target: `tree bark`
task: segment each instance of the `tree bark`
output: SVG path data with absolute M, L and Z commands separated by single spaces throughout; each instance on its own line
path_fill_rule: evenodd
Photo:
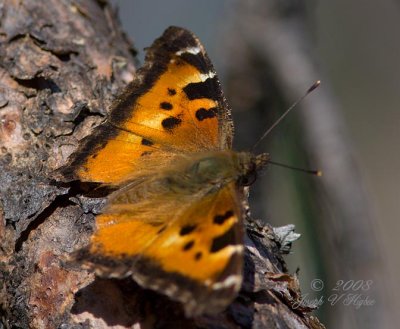
M 0 327 L 9 328 L 259 328 L 324 328 L 317 319 L 309 314 L 313 308 L 297 304 L 301 297 L 296 277 L 286 274 L 282 254 L 297 237 L 288 226 L 284 234 L 276 235 L 271 227 L 252 221 L 247 222 L 245 280 L 239 296 L 226 311 L 216 316 L 205 316 L 186 320 L 179 305 L 154 292 L 142 289 L 130 279 L 120 280 L 99 279 L 78 266 L 68 265 L 68 254 L 86 245 L 94 227 L 94 215 L 102 200 L 89 198 L 79 186 L 63 184 L 55 180 L 54 171 L 65 165 L 69 155 L 77 148 L 79 141 L 105 120 L 112 99 L 135 75 L 135 51 L 121 30 L 116 15 L 107 1 L 63 1 L 7 0 L 0 5 L 0 151 L 0 210 Z

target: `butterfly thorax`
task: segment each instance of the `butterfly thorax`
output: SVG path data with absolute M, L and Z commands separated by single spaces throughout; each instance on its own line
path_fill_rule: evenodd
M 174 181 L 170 180 L 172 184 L 179 187 L 181 183 L 185 188 L 191 187 L 186 184 L 192 185 L 194 189 L 204 189 L 205 186 L 209 186 L 211 190 L 218 189 L 231 182 L 234 181 L 241 185 L 248 185 L 247 182 L 251 181 L 256 172 L 266 164 L 268 160 L 268 156 L 264 154 L 257 156 L 247 152 L 221 151 L 216 152 L 201 154 L 193 159 L 182 172 L 177 172 L 173 177 Z

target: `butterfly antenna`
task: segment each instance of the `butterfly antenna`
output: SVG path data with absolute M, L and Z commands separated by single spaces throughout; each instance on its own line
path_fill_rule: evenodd
M 292 166 L 269 160 L 268 163 L 274 165 L 286 168 L 293 170 L 298 171 L 309 174 L 321 177 L 322 175 L 322 171 L 318 170 L 310 170 L 302 168 Z
M 264 138 L 265 139 L 270 133 L 295 107 L 308 95 L 317 88 L 321 84 L 320 80 L 318 80 L 309 88 L 303 96 L 302 96 L 296 101 L 283 113 L 259 139 L 253 146 L 251 149 L 252 152 Z

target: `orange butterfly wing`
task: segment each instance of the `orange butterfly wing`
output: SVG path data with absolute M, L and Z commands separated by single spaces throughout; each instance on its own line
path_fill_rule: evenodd
M 131 174 L 143 168 L 143 158 L 165 156 L 158 153 L 198 152 L 204 150 L 218 150 L 230 148 L 232 140 L 232 124 L 228 107 L 211 63 L 198 39 L 188 31 L 177 27 L 171 27 L 164 32 L 163 36 L 156 40 L 147 52 L 145 65 L 138 71 L 136 79 L 129 85 L 124 93 L 116 102 L 107 121 L 85 140 L 63 175 L 68 179 L 115 184 L 120 184 L 130 179 Z
M 187 315 L 191 316 L 203 313 L 215 313 L 223 310 L 236 295 L 241 286 L 242 278 L 243 249 L 242 214 L 235 184 L 232 184 L 214 193 L 205 195 L 197 199 L 187 195 L 165 204 L 165 196 L 161 195 L 151 200 L 143 200 L 133 204 L 121 197 L 121 193 L 117 192 L 119 201 L 113 200 L 110 207 L 96 219 L 97 231 L 92 239 L 90 249 L 80 250 L 78 258 L 83 260 L 101 276 L 124 277 L 130 274 L 142 286 L 157 290 L 183 303 Z

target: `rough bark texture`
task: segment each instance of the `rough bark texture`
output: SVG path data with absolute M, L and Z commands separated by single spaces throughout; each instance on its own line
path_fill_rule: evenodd
M 309 315 L 311 307 L 294 307 L 300 296 L 297 278 L 284 273 L 286 268 L 280 254 L 293 239 L 292 228 L 287 228 L 286 233 L 277 237 L 269 226 L 261 227 L 256 221 L 247 224 L 245 280 L 241 294 L 227 311 L 217 316 L 205 316 L 194 319 L 185 319 L 179 304 L 171 302 L 165 297 L 139 287 L 131 279 L 119 280 L 100 279 L 76 266 L 66 265 L 67 256 L 74 250 L 85 245 L 93 229 L 94 210 L 101 202 L 85 196 L 78 187 L 61 184 L 54 180 L 54 171 L 64 165 L 83 137 L 104 120 L 113 97 L 135 74 L 134 50 L 121 31 L 112 9 L 106 1 L 63 1 L 7 0 L 0 5 L 0 167 L 0 242 L 0 328 L 252 328 L 322 328 L 317 319 Z

